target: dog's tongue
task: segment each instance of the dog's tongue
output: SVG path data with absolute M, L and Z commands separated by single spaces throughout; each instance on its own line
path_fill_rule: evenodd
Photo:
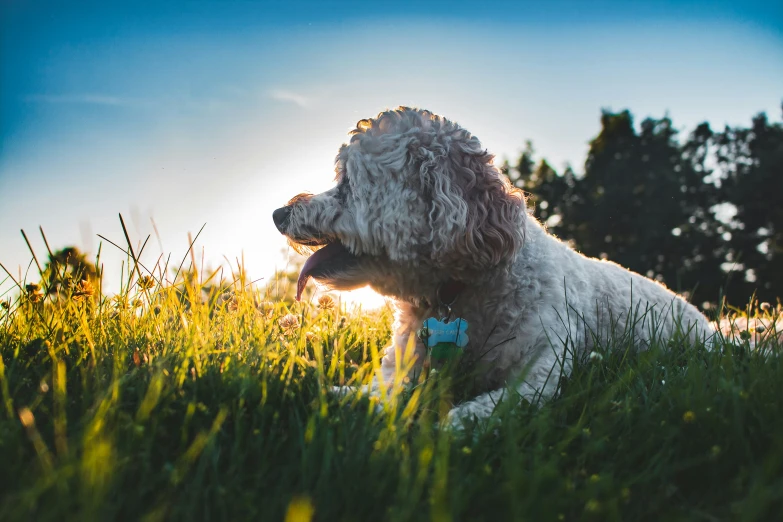
M 303 267 L 298 278 L 296 300 L 299 301 L 313 270 L 320 264 L 329 259 L 337 255 L 347 251 L 345 247 L 338 242 L 330 243 L 315 252 L 308 258 Z

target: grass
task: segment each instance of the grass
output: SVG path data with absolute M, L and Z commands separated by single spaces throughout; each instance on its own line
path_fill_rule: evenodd
M 783 512 L 783 367 L 772 342 L 753 352 L 742 342 L 712 351 L 676 343 L 639 353 L 626 341 L 595 349 L 601 356 L 581 357 L 558 398 L 542 406 L 501 404 L 492 421 L 455 432 L 439 428 L 439 420 L 458 390 L 448 376 L 422 380 L 379 412 L 368 398 L 330 396 L 325 390 L 332 384 L 353 384 L 367 379 L 390 336 L 390 310 L 351 315 L 328 303 L 269 302 L 269 296 L 240 280 L 207 295 L 195 276 L 166 285 L 134 269 L 120 294 L 110 299 L 83 285 L 46 299 L 32 286 L 0 311 L 0 515 L 3 521 L 126 520 L 356 520 L 772 520 Z

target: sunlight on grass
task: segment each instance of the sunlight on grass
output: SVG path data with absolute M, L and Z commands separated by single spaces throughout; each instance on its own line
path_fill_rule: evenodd
M 352 312 L 329 295 L 296 302 L 287 293 L 273 299 L 275 281 L 263 287 L 249 284 L 241 266 L 221 283 L 214 274 L 198 273 L 198 263 L 144 267 L 134 261 L 138 254 L 129 248 L 119 295 L 101 295 L 100 270 L 90 284 L 63 281 L 57 292 L 49 292 L 52 275 L 42 266 L 41 282 L 15 281 L 17 292 L 0 311 L 0 462 L 1 520 L 339 520 L 568 520 L 769 519 L 781 509 L 780 478 L 783 474 L 783 379 L 778 336 L 740 337 L 737 342 L 720 342 L 713 350 L 676 341 L 656 344 L 641 353 L 630 338 L 613 339 L 576 358 L 572 375 L 561 382 L 559 398 L 537 408 L 512 397 L 498 405 L 494 417 L 451 432 L 441 424 L 448 409 L 470 396 L 471 376 L 445 371 L 384 384 L 395 392 L 381 401 L 362 392 L 334 395 L 331 387 L 367 385 L 391 336 L 391 308 Z M 769 329 L 780 309 L 762 304 L 744 313 Z

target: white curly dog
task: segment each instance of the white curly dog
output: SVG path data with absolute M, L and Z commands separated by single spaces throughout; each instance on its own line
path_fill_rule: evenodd
M 310 277 L 336 289 L 352 289 L 369 284 L 375 291 L 394 298 L 397 309 L 393 341 L 384 354 L 379 379 L 390 384 L 396 372 L 417 369 L 437 351 L 440 357 L 460 352 L 478 362 L 481 395 L 450 410 L 449 422 L 458 426 L 465 417 L 488 418 L 510 385 L 525 399 L 547 399 L 555 394 L 560 376 L 570 373 L 574 357 L 590 351 L 596 340 L 605 341 L 618 331 L 633 335 L 637 345 L 678 335 L 697 343 L 715 331 L 700 311 L 664 286 L 611 262 L 584 257 L 550 234 L 527 210 L 523 192 L 510 184 L 476 137 L 454 122 L 425 110 L 402 107 L 360 121 L 336 157 L 336 187 L 317 195 L 300 194 L 272 214 L 277 227 L 297 250 L 316 250 L 306 262 L 299 277 L 297 300 Z M 459 323 L 464 331 L 429 350 L 430 337 L 418 335 L 426 319 L 439 320 L 448 316 L 446 324 L 430 323 L 435 342 L 444 340 L 445 331 Z

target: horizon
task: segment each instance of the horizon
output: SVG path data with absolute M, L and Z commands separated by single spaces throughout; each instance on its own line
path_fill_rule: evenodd
M 286 242 L 273 226 L 271 212 L 302 191 L 321 191 L 332 185 L 334 155 L 356 121 L 400 104 L 424 107 L 464 125 L 500 160 L 515 162 L 528 139 L 559 173 L 567 163 L 580 172 L 589 139 L 599 131 L 601 109 L 630 110 L 637 124 L 645 118 L 668 115 L 684 136 L 703 120 L 715 127 L 746 124 L 760 111 L 779 122 L 783 94 L 783 6 L 770 2 L 651 2 L 641 6 L 608 1 L 586 7 L 575 2 L 490 4 L 478 15 L 468 3 L 390 6 L 354 3 L 272 6 L 267 3 L 180 3 L 119 7 L 88 3 L 68 7 L 25 3 L 0 5 L 0 210 L 0 260 L 12 273 L 32 259 L 18 231 L 24 228 L 40 258 L 45 249 L 36 229 L 41 225 L 53 250 L 73 244 L 94 257 L 101 235 L 124 244 L 117 214 L 125 216 L 132 242 L 153 235 L 144 262 L 169 253 L 178 258 L 187 252 L 187 235 L 208 224 L 195 250 L 212 268 L 243 256 L 252 281 L 286 266 Z M 119 276 L 121 253 L 103 243 L 108 289 Z M 150 219 L 160 230 L 159 245 Z M 0 294 L 13 283 L 0 284 Z

